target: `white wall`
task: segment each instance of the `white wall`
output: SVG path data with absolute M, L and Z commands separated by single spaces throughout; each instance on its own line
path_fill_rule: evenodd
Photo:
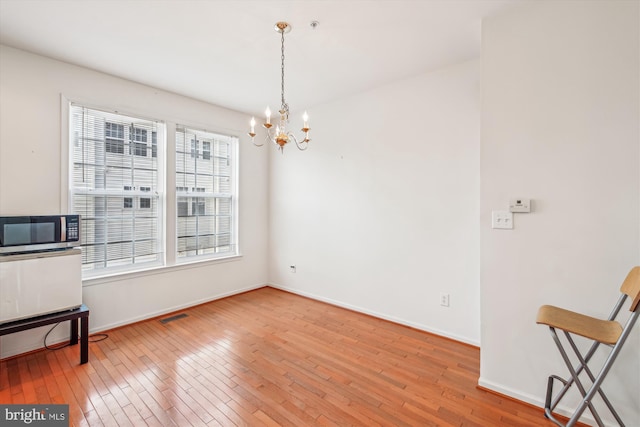
M 640 181 L 639 177 L 640 109 L 640 64 L 639 3 L 634 1 L 558 1 L 529 3 L 483 22 L 482 69 L 481 216 L 481 385 L 542 406 L 548 374 L 568 375 L 546 327 L 534 324 L 538 307 L 547 303 L 606 318 L 617 298 L 619 286 L 631 267 L 639 263 Z M 603 387 L 627 424 L 636 426 L 640 420 L 640 331 L 638 327 Z M 491 210 L 505 209 L 510 197 L 530 197 L 535 201 L 532 214 L 516 214 L 514 231 L 490 229 Z
M 618 285 L 640 254 L 640 111 L 638 3 L 633 1 L 525 2 L 505 14 L 486 20 L 483 26 L 482 117 L 479 110 L 480 61 L 472 61 L 404 80 L 310 110 L 313 142 L 307 153 L 288 146 L 283 156 L 266 146 L 262 150 L 249 146 L 244 135 L 246 118 L 238 113 L 91 71 L 0 46 L 0 214 L 63 212 L 60 177 L 60 94 L 90 100 L 99 105 L 241 135 L 241 260 L 169 271 L 85 287 L 84 295 L 92 311 L 93 331 L 263 284 L 267 277 L 275 286 L 475 344 L 482 338 L 481 385 L 541 406 L 548 374 L 565 372 L 546 328 L 535 324 L 535 314 L 540 304 L 551 303 L 603 317 L 616 299 Z M 627 421 L 640 419 L 637 397 L 640 393 L 640 333 L 634 334 L 604 387 Z M 534 199 L 533 213 L 516 215 L 514 231 L 490 230 L 490 211 L 505 208 L 509 198 L 516 196 Z M 27 347 L 13 336 L 2 338 L 3 358 Z M 451 294 L 451 308 L 438 306 L 440 292 Z M 290 264 L 297 265 L 297 273 L 289 273 Z
M 270 168 L 270 282 L 275 286 L 474 344 L 479 343 L 479 80 L 479 61 L 471 61 L 398 82 L 309 110 L 312 142 L 308 151 L 302 152 L 289 145 L 282 156 L 273 147 Z M 439 306 L 440 292 L 450 293 L 450 308 Z M 300 119 L 292 114 L 292 127 L 297 129 Z M 289 273 L 291 263 L 297 266 L 297 273 Z
M 246 136 L 247 117 L 243 114 L 90 70 L 59 62 L 0 45 L 0 215 L 66 213 L 66 189 L 61 187 L 62 175 L 61 158 L 62 148 L 67 142 L 61 130 L 61 96 L 92 105 L 166 121 L 168 129 L 180 123 L 240 137 L 239 218 L 241 258 L 230 262 L 197 264 L 130 276 L 125 279 L 104 280 L 83 289 L 83 300 L 91 309 L 90 330 L 98 331 L 174 310 L 197 303 L 264 285 L 267 280 L 267 226 L 268 187 L 266 181 L 269 155 L 252 147 Z M 2 337 L 2 358 L 42 346 L 45 328 Z M 52 342 L 69 335 L 65 324 L 49 338 Z

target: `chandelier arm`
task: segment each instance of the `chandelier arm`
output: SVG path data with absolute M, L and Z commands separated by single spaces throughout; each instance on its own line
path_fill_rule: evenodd
M 259 144 L 255 142 L 255 133 L 251 138 L 252 144 L 257 147 L 261 147 L 265 145 L 265 141 L 266 142 L 270 141 L 275 143 L 275 141 L 273 137 L 272 136 L 271 129 L 265 127 L 265 135 L 263 139 L 263 142 Z
M 308 138 L 308 134 L 305 133 L 305 137 L 302 141 L 298 141 L 298 140 L 295 135 L 291 132 L 288 133 L 289 138 L 293 140 L 297 148 L 301 151 L 303 151 L 307 149 L 309 144 L 310 139 Z
M 274 135 L 272 135 L 272 130 L 267 128 L 264 140 L 266 142 L 268 141 L 273 143 L 274 145 L 278 146 L 277 142 L 276 144 L 276 139 Z M 264 145 L 264 144 L 265 143 L 261 144 Z

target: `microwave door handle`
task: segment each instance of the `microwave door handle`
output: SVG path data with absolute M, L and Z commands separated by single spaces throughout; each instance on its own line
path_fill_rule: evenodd
M 64 216 L 60 218 L 60 242 L 65 242 L 66 240 L 67 233 L 66 232 L 66 216 L 65 218 Z

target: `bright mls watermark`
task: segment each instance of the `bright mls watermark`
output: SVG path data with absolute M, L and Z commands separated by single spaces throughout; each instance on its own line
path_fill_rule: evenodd
M 25 425 L 40 427 L 69 427 L 69 404 L 51 404 L 39 405 L 17 404 L 0 404 L 0 425 L 9 427 L 12 426 L 27 426 Z

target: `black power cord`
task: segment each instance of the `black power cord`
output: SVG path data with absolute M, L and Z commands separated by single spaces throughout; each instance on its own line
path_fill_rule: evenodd
M 43 342 L 45 348 L 49 350 L 58 350 L 70 346 L 70 343 L 66 343 L 55 346 L 48 346 L 46 341 L 49 334 L 62 322 L 58 322 L 52 327 L 49 330 L 45 335 Z M 108 334 L 103 333 L 94 334 L 89 336 L 89 343 L 98 342 L 106 339 L 109 337 Z M 90 338 L 94 337 L 94 339 Z

